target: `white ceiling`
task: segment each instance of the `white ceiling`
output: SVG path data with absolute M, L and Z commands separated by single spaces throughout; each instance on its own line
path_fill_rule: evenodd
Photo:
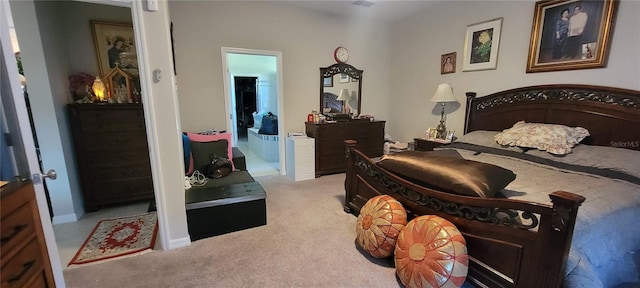
M 369 7 L 360 6 L 352 4 L 354 0 L 315 1 L 311 0 L 298 0 L 296 1 L 281 1 L 279 2 L 288 5 L 334 15 L 343 16 L 369 18 L 386 21 L 394 21 L 411 15 L 418 12 L 429 8 L 436 1 L 430 0 L 417 0 L 413 1 L 403 0 L 368 0 L 375 3 Z

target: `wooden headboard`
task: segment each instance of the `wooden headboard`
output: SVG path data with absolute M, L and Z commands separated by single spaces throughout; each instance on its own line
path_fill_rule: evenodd
M 530 86 L 508 90 L 477 98 L 475 92 L 467 92 L 467 114 L 465 120 L 465 134 L 472 131 L 481 130 L 499 131 L 509 128 L 518 121 L 522 120 L 529 122 L 559 124 L 570 126 L 579 126 L 588 129 L 591 135 L 580 143 L 591 145 L 619 147 L 636 150 L 640 150 L 640 91 L 600 86 L 572 84 L 555 84 L 551 85 Z

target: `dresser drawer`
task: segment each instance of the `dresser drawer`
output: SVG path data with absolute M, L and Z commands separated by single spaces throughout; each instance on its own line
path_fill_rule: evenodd
M 135 166 L 129 165 L 128 166 L 120 167 L 105 168 L 101 169 L 99 173 L 92 173 L 91 176 L 92 182 L 97 183 L 102 183 L 106 182 L 127 180 L 133 178 L 140 178 L 151 177 L 151 171 L 149 165 L 139 165 Z
M 114 181 L 102 183 L 93 186 L 92 193 L 95 200 L 102 202 L 110 202 L 114 200 L 125 198 L 136 199 L 153 198 L 153 185 L 151 177 L 146 177 L 144 178 L 136 178 L 119 181 Z
M 0 277 L 1 281 L 1 287 L 23 287 L 27 282 L 31 278 L 42 272 L 43 265 L 40 248 L 37 239 L 34 237 L 30 242 L 13 257 L 9 260 L 11 261 L 2 267 L 2 272 Z
M 88 169 L 89 168 L 121 167 L 135 165 L 149 165 L 149 157 L 147 149 L 143 151 L 137 150 L 115 150 L 96 150 L 86 151 Z
M 31 208 L 27 204 L 19 207 L 8 215 L 3 217 L 0 225 L 2 242 L 0 248 L 0 255 L 7 256 L 9 252 L 16 247 L 22 244 L 35 233 L 35 225 L 32 213 Z M 6 201 L 2 201 L 2 211 L 9 211 L 16 207 L 6 207 Z M 5 260 L 3 257 L 3 265 Z
M 94 125 L 97 123 L 105 123 L 126 122 L 131 123 L 144 122 L 144 114 L 142 110 L 137 107 L 126 107 L 118 104 L 115 106 L 92 106 L 94 105 L 81 106 L 82 108 L 78 109 L 78 119 L 84 123 L 93 123 Z
M 119 132 L 132 131 L 145 132 L 145 126 L 144 122 L 136 121 L 131 121 L 129 122 L 81 122 L 79 126 L 80 126 L 81 133 L 108 133 Z
M 86 149 L 116 149 L 120 147 L 125 147 L 128 149 L 135 148 L 148 149 L 147 143 L 146 134 L 138 132 L 125 132 L 121 133 L 86 133 L 81 136 Z

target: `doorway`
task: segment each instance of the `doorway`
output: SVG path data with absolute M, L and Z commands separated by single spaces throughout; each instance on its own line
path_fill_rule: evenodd
M 225 98 L 227 111 L 230 116 L 227 126 L 233 137 L 234 146 L 238 147 L 245 155 L 247 169 L 252 176 L 259 176 L 276 174 L 285 175 L 284 158 L 284 135 L 283 131 L 284 123 L 282 99 L 282 71 L 281 52 L 222 47 L 221 50 Z M 277 121 L 277 131 L 268 133 L 260 133 L 260 127 L 264 115 L 268 115 L 270 121 Z
M 257 93 L 257 77 L 243 77 L 238 76 L 234 77 L 236 110 L 237 120 L 235 121 L 236 129 L 238 136 L 238 141 L 247 141 L 248 135 L 248 128 L 254 127 L 254 120 L 253 113 L 257 111 L 256 97 Z
M 52 187 L 51 198 L 53 205 L 49 205 L 49 213 L 54 213 L 52 237 L 57 241 L 56 257 L 51 258 L 60 262 L 56 267 L 64 267 L 90 233 L 95 224 L 102 219 L 145 213 L 149 203 L 136 203 L 136 207 L 117 211 L 105 209 L 94 215 L 83 214 L 81 193 L 72 171 L 77 168 L 69 163 L 75 162 L 73 157 L 61 159 L 62 151 L 68 153 L 71 148 L 62 144 L 62 149 L 50 144 L 52 138 L 58 137 L 60 141 L 52 141 L 57 143 L 67 143 L 71 142 L 65 122 L 54 117 L 65 117 L 63 106 L 71 102 L 66 79 L 70 72 L 79 69 L 78 65 L 90 66 L 96 61 L 90 52 L 87 59 L 79 57 L 68 63 L 65 57 L 52 57 L 51 54 L 65 52 L 66 45 L 60 43 L 67 43 L 58 39 L 64 39 L 53 35 L 58 33 L 33 38 L 23 31 L 24 35 L 19 44 L 40 41 L 41 45 L 28 45 L 20 46 L 25 55 L 29 55 L 31 62 L 52 62 L 52 66 L 59 68 L 57 74 L 48 74 L 33 68 L 25 67 L 25 73 L 32 98 L 30 102 L 34 109 L 35 122 L 40 131 L 37 143 L 42 144 L 42 155 L 38 160 L 49 158 L 50 167 L 55 167 L 59 174 L 58 180 L 50 183 Z M 51 3 L 36 1 L 36 8 L 44 8 L 38 11 L 48 15 L 54 15 L 61 9 L 78 18 L 89 23 L 89 18 L 96 18 L 95 12 L 113 15 L 117 9 L 117 14 L 132 17 L 132 7 L 116 6 L 70 1 Z M 19 3 L 16 8 L 20 17 L 23 11 L 26 17 L 15 22 L 17 27 L 21 22 L 26 32 L 30 28 L 23 24 L 34 17 L 23 4 Z M 54 25 L 57 18 L 41 17 L 39 13 L 37 20 L 42 25 L 48 25 L 52 27 L 62 27 L 65 25 Z M 11 13 L 6 2 L 2 8 L 4 18 L 4 12 Z M 72 45 L 76 49 L 83 47 L 92 51 L 92 46 Z M 55 113 L 41 113 L 46 104 L 48 111 L 56 110 Z M 10 42 L 3 36 L 2 45 Z M 17 45 L 19 40 L 15 37 L 11 42 Z M 51 46 L 42 53 L 41 48 L 46 46 Z M 60 129 L 56 126 L 52 127 L 45 125 L 62 125 Z M 45 58 L 50 61 L 38 61 Z M 91 35 L 89 29 L 89 44 Z M 65 193 L 58 193 L 61 189 Z

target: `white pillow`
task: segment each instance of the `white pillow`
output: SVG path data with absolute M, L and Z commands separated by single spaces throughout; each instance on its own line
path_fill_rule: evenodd
M 524 121 L 518 121 L 512 128 L 506 129 L 495 136 L 496 142 L 501 145 L 517 146 L 521 147 L 534 148 L 551 153 L 551 154 L 562 155 L 570 153 L 572 148 L 586 137 L 590 135 L 587 129 L 580 127 L 570 127 L 562 125 L 553 124 L 527 123 Z

